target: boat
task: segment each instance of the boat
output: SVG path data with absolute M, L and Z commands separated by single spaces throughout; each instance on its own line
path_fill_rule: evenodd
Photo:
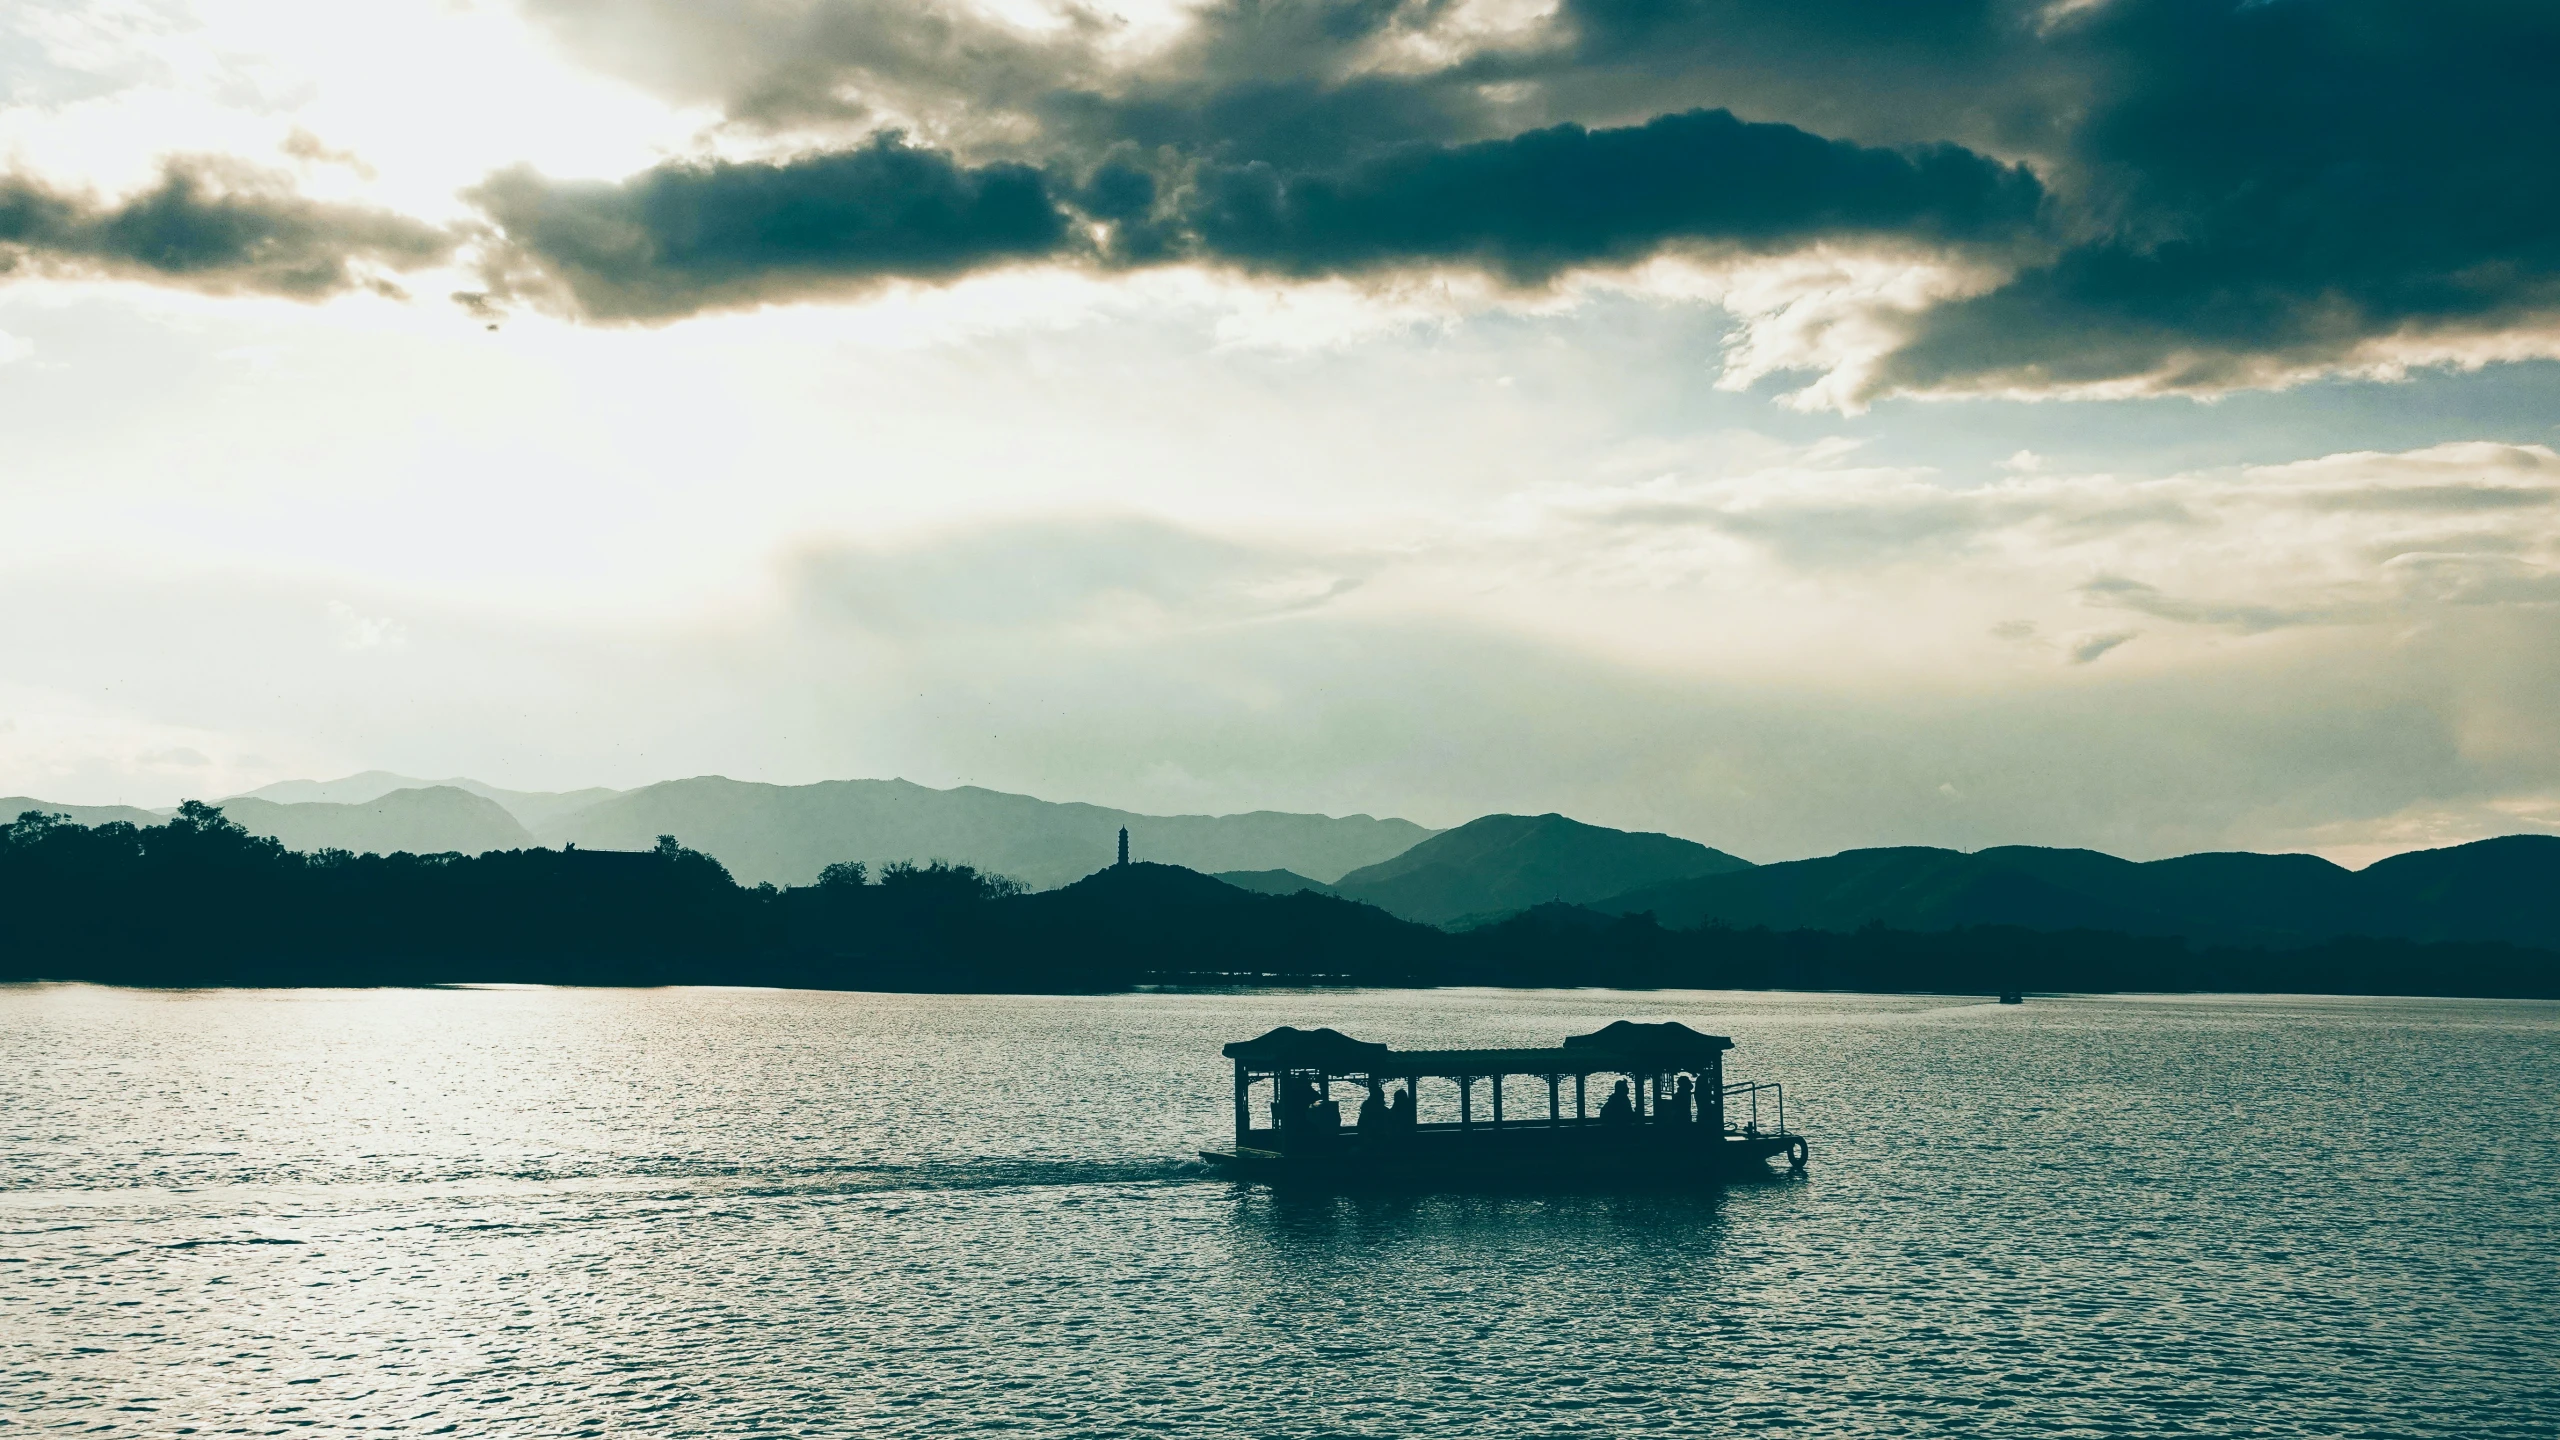
M 1790 1173 L 1802 1173 L 1810 1156 L 1807 1138 L 1786 1129 L 1783 1087 L 1775 1082 L 1724 1083 L 1723 1058 L 1733 1041 L 1676 1023 L 1618 1022 L 1550 1048 L 1399 1050 L 1324 1028 L 1283 1027 L 1222 1047 L 1233 1066 L 1233 1145 L 1200 1157 L 1229 1178 L 1278 1186 L 1357 1187 L 1557 1187 L 1708 1184 L 1771 1173 L 1768 1161 L 1782 1157 Z M 1346 1126 L 1333 1088 L 1348 1084 L 1359 1097 L 1361 1121 Z M 1423 1097 L 1445 1113 L 1453 1085 L 1457 1119 L 1422 1122 L 1417 1116 Z M 1610 1092 L 1594 1114 L 1594 1079 Z M 1403 1087 L 1386 1105 L 1370 1102 Z
M 2016 1005 L 2024 1003 L 2024 996 L 2021 990 L 2013 988 L 2002 991 L 1998 998 L 1998 1003 L 2005 1005 Z

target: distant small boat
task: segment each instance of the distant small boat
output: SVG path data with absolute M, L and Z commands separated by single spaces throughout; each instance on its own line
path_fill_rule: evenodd
M 2006 989 L 1999 995 L 1999 1003 L 2005 1005 L 2015 1005 L 2024 1003 L 2024 997 L 2022 991 L 2015 989 Z
M 1677 1024 L 1621 1023 L 1548 1049 L 1397 1050 L 1325 1029 L 1282 1028 L 1223 1048 L 1233 1065 L 1233 1148 L 1202 1152 L 1202 1158 L 1233 1179 L 1326 1188 L 1588 1186 L 1708 1183 L 1766 1171 L 1766 1160 L 1782 1157 L 1795 1172 L 1806 1167 L 1808 1142 L 1784 1126 L 1782 1089 L 1775 1083 L 1724 1084 L 1722 1054 L 1733 1042 Z M 1330 1087 L 1340 1081 L 1366 1090 L 1399 1083 L 1406 1088 L 1390 1104 L 1364 1105 L 1362 1123 L 1345 1126 Z M 1411 1099 L 1424 1079 L 1455 1083 L 1457 1120 L 1419 1123 Z M 1529 1078 L 1540 1104 L 1505 1106 L 1504 1078 Z M 1595 1116 L 1589 1082 L 1595 1075 L 1617 1082 Z M 1265 1084 L 1271 1098 L 1266 1126 L 1255 1093 Z

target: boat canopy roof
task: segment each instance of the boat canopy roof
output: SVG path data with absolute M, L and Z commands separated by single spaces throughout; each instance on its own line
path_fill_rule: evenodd
M 1397 1050 L 1382 1044 L 1359 1041 L 1330 1028 L 1304 1029 L 1283 1026 L 1254 1039 L 1226 1044 L 1221 1053 L 1248 1068 L 1260 1070 L 1318 1070 L 1334 1075 L 1479 1077 L 1504 1074 L 1647 1073 L 1712 1067 L 1733 1043 L 1728 1037 L 1705 1034 L 1673 1021 L 1651 1024 L 1620 1021 L 1589 1034 L 1568 1037 L 1560 1047 L 1429 1050 Z

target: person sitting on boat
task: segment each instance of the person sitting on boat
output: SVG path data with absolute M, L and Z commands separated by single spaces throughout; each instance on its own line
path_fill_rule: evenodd
M 1678 1080 L 1674 1094 L 1657 1108 L 1657 1123 L 1677 1125 L 1691 1124 L 1695 1097 L 1692 1077 L 1683 1074 Z
M 1392 1127 L 1392 1113 L 1381 1082 L 1373 1078 L 1368 1083 L 1366 1093 L 1358 1111 L 1357 1128 L 1363 1136 L 1381 1136 Z
M 1610 1095 L 1601 1108 L 1599 1119 L 1603 1125 L 1628 1125 L 1636 1123 L 1637 1117 L 1634 1110 L 1628 1080 L 1621 1079 L 1616 1082 Z
M 1418 1121 L 1413 1086 L 1409 1081 L 1406 1087 L 1397 1092 L 1389 1102 L 1389 1117 L 1392 1129 L 1400 1133 L 1410 1133 L 1416 1130 Z
M 1309 1109 L 1318 1099 L 1316 1088 L 1302 1077 L 1291 1075 L 1282 1080 L 1272 1105 L 1275 1128 L 1286 1131 L 1304 1123 Z

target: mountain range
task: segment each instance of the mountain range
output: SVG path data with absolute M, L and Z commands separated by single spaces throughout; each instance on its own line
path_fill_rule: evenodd
M 598 786 L 569 792 L 531 792 L 502 789 L 464 776 L 428 781 L 376 769 L 334 781 L 286 780 L 252 790 L 237 798 L 265 800 L 285 806 L 318 803 L 367 804 L 402 791 L 442 788 L 456 789 L 495 802 L 525 827 L 539 827 L 622 792 Z
M 974 787 L 937 790 L 901 780 L 854 780 L 784 787 L 705 777 L 667 782 L 612 796 L 535 827 L 543 843 L 640 850 L 665 833 L 718 858 L 742 881 L 805 885 L 827 864 L 852 860 L 876 868 L 884 862 L 942 857 L 1019 879 L 1037 890 L 1059 887 L 1113 863 L 1120 828 L 1130 830 L 1133 857 L 1203 871 L 1274 867 L 1331 878 L 1403 852 L 1435 832 L 1405 820 L 1263 812 L 1218 816 L 1150 816 L 1083 803 L 1059 803 Z
M 173 812 L 120 805 L 88 806 L 62 804 L 20 796 L 0 797 L 0 823 L 5 823 L 28 811 L 38 811 L 62 816 L 74 823 L 91 827 L 117 823 L 151 826 L 161 824 Z
M 1867 849 L 1637 887 L 1589 907 L 1616 916 L 1649 913 L 1665 927 L 1846 931 L 1873 924 L 1896 930 L 1938 931 L 1982 924 L 2175 936 L 2210 945 L 2291 946 L 2342 936 L 2382 936 L 2424 941 L 2489 941 L 2560 949 L 2560 837 L 2516 835 L 2391 857 L 2354 872 L 2315 856 L 2222 852 L 2136 863 L 2088 850 L 2004 846 L 1971 853 L 1922 847 Z
M 1265 812 L 1230 815 L 1153 816 L 1088 804 L 1058 803 L 975 787 L 938 790 L 901 780 L 851 780 L 788 787 L 700 776 L 627 791 L 515 792 L 461 777 L 432 781 L 374 770 L 334 781 L 284 781 L 219 802 L 231 820 L 296 850 L 473 854 L 535 846 L 642 851 L 665 833 L 719 859 L 742 884 L 807 885 L 829 864 L 951 859 L 1049 890 L 1089 874 L 1115 860 L 1119 830 L 1128 828 L 1135 857 L 1203 871 L 1282 867 L 1327 881 L 1401 854 L 1436 832 L 1407 820 Z M 170 811 L 60 805 L 24 797 L 0 800 L 0 822 L 29 809 L 61 813 L 82 824 L 158 824 Z
M 362 802 L 310 801 L 290 804 L 255 797 L 236 797 L 221 802 L 225 815 L 252 833 L 274 837 L 289 849 L 312 852 L 328 849 L 381 853 L 480 853 L 533 847 L 537 842 L 516 815 L 491 798 L 452 785 L 396 790 Z
M 1846 932 L 1869 926 L 1925 933 L 1991 926 L 2179 937 L 2202 945 L 2300 947 L 2347 935 L 2560 948 L 2560 836 L 2515 836 L 2393 857 L 2355 872 L 2314 856 L 2216 852 L 2138 863 L 2091 851 L 2014 846 L 1968 852 L 1922 847 L 1877 848 L 1760 866 L 1685 838 L 1592 826 L 1560 815 L 1490 815 L 1439 833 L 1405 820 L 1278 813 L 1161 817 L 967 787 L 939 790 L 894 779 L 779 786 L 700 776 L 626 791 L 527 792 L 372 772 L 331 782 L 290 781 L 223 802 L 232 820 L 299 850 L 474 852 L 540 847 L 640 851 L 667 833 L 717 859 L 743 884 L 807 885 L 830 863 L 950 859 L 1051 891 L 1109 866 L 1124 826 L 1136 860 L 1213 874 L 1228 887 L 1285 897 L 1304 892 L 1362 903 L 1404 920 L 1460 931 L 1529 910 L 1579 909 L 1596 921 L 1649 915 L 1663 927 Z M 156 824 L 167 812 L 0 798 L 0 821 L 32 808 L 64 813 L 81 824 Z

